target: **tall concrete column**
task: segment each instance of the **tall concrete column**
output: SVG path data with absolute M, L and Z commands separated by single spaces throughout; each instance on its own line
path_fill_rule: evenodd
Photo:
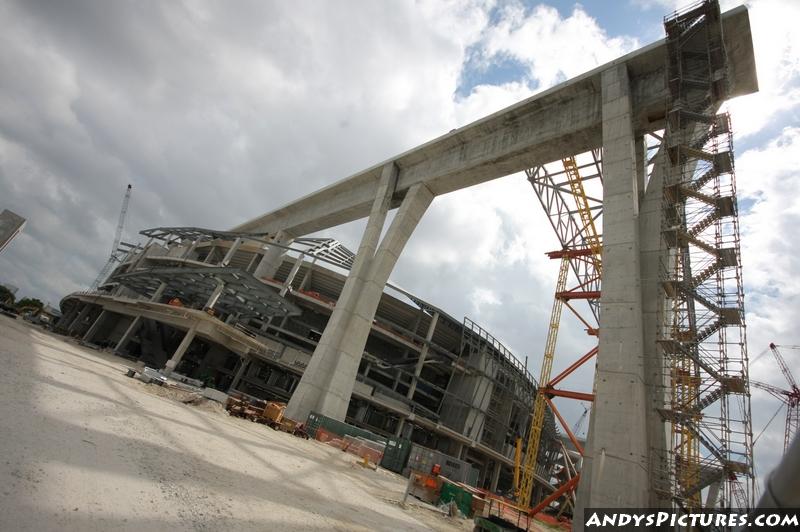
M 262 256 L 258 253 L 254 253 L 253 256 L 248 264 L 248 265 L 245 270 L 245 271 L 250 272 L 254 272 L 254 268 L 256 261 Z
M 185 252 L 182 254 L 182 258 L 185 259 L 189 259 L 191 254 L 192 253 L 193 253 L 197 246 L 199 242 L 199 239 L 194 239 L 191 243 L 187 248 Z
M 244 356 L 241 360 L 240 364 L 228 390 L 228 393 L 230 393 L 236 389 L 250 364 L 252 359 L 250 356 Z
M 104 308 L 84 335 L 82 339 L 85 342 L 90 342 L 97 331 L 107 315 L 107 312 Z
M 283 297 L 291 289 L 293 281 L 303 262 L 304 254 L 300 254 L 296 259 L 291 270 L 284 283 L 280 291 L 280 296 Z
M 213 309 L 222 293 L 224 289 L 225 285 L 223 281 L 217 281 L 217 285 L 214 290 L 210 295 L 204 307 L 204 310 L 208 310 Z
M 114 353 L 120 353 L 125 347 L 128 342 L 141 323 L 142 319 L 141 316 L 136 316 L 123 334 L 119 341 L 117 343 L 114 349 Z
M 603 123 L 602 127 L 603 141 L 603 280 L 601 301 L 599 346 L 594 386 L 596 398 L 591 418 L 578 494 L 575 525 L 577 530 L 583 530 L 582 514 L 584 507 L 647 507 L 649 500 L 649 457 L 646 425 L 645 372 L 643 345 L 642 296 L 640 280 L 639 201 L 636 148 L 632 120 L 630 85 L 626 65 L 616 65 L 601 73 Z
M 76 318 L 72 322 L 67 330 L 67 334 L 71 335 L 75 331 L 77 326 L 81 324 L 86 316 L 92 309 L 93 305 L 89 304 L 84 304 L 84 306 L 81 310 Z
M 668 484 L 666 457 L 668 447 L 666 426 L 659 413 L 669 399 L 665 396 L 668 392 L 664 357 L 658 342 L 658 330 L 665 302 L 663 290 L 660 285 L 660 269 L 662 265 L 662 255 L 661 236 L 663 217 L 663 185 L 666 168 L 666 158 L 662 149 L 656 156 L 641 206 L 639 219 L 641 284 L 643 327 L 643 346 L 645 361 L 645 374 L 647 386 L 647 422 L 649 439 L 648 443 L 651 457 L 650 468 L 651 485 L 649 507 L 653 508 L 669 505 L 669 501 L 656 495 L 655 487 Z
M 266 248 L 261 261 L 253 274 L 257 278 L 267 277 L 273 279 L 275 276 L 283 260 L 286 250 L 285 248 L 273 245 Z M 283 231 L 278 231 L 270 240 L 276 244 L 287 245 L 291 243 L 293 239 L 290 235 Z
M 163 373 L 167 375 L 171 374 L 179 364 L 188 348 L 189 348 L 196 334 L 197 323 L 195 323 L 186 333 L 183 339 L 174 353 L 171 359 L 167 361 Z
M 427 356 L 432 338 L 439 319 L 439 312 L 434 312 L 434 313 L 427 331 L 424 344 L 421 349 L 419 358 L 415 367 L 414 375 L 407 394 L 407 399 L 413 399 L 417 384 Z
M 79 313 L 80 307 L 80 303 L 76 302 L 72 309 L 59 320 L 58 328 L 66 332 L 67 332 L 69 328 Z
M 493 461 L 493 467 L 494 467 L 491 481 L 490 490 L 492 492 L 496 492 L 499 482 L 500 475 L 502 468 L 502 464 L 498 461 Z
M 220 266 L 224 267 L 228 266 L 241 245 L 243 241 L 242 238 L 236 238 L 229 248 L 226 254 L 220 264 Z
M 315 255 L 311 260 L 310 264 L 307 271 L 302 280 L 297 290 L 305 290 L 310 283 L 312 275 L 317 258 Z
M 352 392 L 358 368 L 380 298 L 389 276 L 402 250 L 433 198 L 433 193 L 424 185 L 414 185 L 408 191 L 382 242 L 380 237 L 397 180 L 397 166 L 390 162 L 383 168 L 377 192 L 355 261 L 329 321 L 304 374 L 287 406 L 285 415 L 291 419 L 304 421 L 312 410 L 338 420 L 344 420 Z
M 154 302 L 158 302 L 159 298 L 160 299 L 164 292 L 166 288 L 166 283 L 162 282 L 150 298 L 149 301 Z

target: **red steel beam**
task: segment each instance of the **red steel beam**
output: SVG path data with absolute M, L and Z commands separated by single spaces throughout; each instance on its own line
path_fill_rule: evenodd
M 530 515 L 534 516 L 548 506 L 553 501 L 562 495 L 567 491 L 572 489 L 578 482 L 580 478 L 580 474 L 579 473 L 560 487 L 530 511 Z
M 587 334 L 591 336 L 598 336 L 598 328 L 594 327 L 585 319 L 582 316 L 577 310 L 570 305 L 568 301 L 563 301 L 564 305 L 566 305 L 572 312 L 586 327 Z
M 566 432 L 570 440 L 582 457 L 584 453 L 583 447 L 580 444 L 568 425 L 559 412 L 552 401 L 545 395 L 545 399 L 553 412 Z
M 562 397 L 584 401 L 593 402 L 595 397 L 594 394 L 564 390 L 560 390 L 551 388 L 544 388 L 542 391 L 547 394 L 553 396 Z
M 559 250 L 545 253 L 551 259 L 560 259 L 566 256 L 571 258 L 576 257 L 584 257 L 593 255 L 592 249 L 588 248 L 583 248 L 579 249 L 573 249 Z
M 581 299 L 585 300 L 592 299 L 599 299 L 601 295 L 601 291 L 567 291 L 563 292 L 559 292 L 555 294 L 556 298 L 566 301 L 574 299 Z
M 549 381 L 546 386 L 549 387 L 553 387 L 576 370 L 578 368 L 596 355 L 598 351 L 598 347 L 596 346 L 554 378 Z

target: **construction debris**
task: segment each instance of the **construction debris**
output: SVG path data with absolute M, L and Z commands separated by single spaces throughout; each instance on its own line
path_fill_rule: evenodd
M 308 439 L 308 435 L 303 424 L 283 417 L 286 403 L 265 401 L 239 393 L 229 395 L 225 408 L 231 416 L 244 418 L 254 422 L 267 425 L 274 429 Z

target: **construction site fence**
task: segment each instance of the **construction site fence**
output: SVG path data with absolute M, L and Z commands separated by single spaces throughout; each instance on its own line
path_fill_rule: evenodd
M 368 459 L 384 468 L 397 473 L 402 473 L 408 459 L 412 444 L 408 439 L 381 436 L 371 432 L 311 411 L 307 419 L 306 430 L 311 438 L 337 446 L 355 454 Z M 348 446 L 357 442 L 361 442 L 351 448 Z M 380 448 L 380 458 L 376 453 Z
M 402 438 L 381 436 L 369 431 L 312 411 L 307 418 L 306 431 L 310 437 L 368 459 L 384 468 L 408 477 L 412 471 L 430 471 L 435 464 L 440 465 L 442 475 L 452 480 L 477 487 L 479 470 L 467 462 Z M 381 453 L 380 458 L 377 452 L 379 448 Z
M 402 475 L 409 476 L 412 471 L 430 471 L 434 464 L 438 464 L 441 469 L 441 475 L 449 479 L 472 486 L 477 486 L 479 473 L 478 469 L 471 464 L 467 462 L 448 455 L 439 451 L 427 448 L 418 444 L 412 443 L 406 466 L 403 470 Z

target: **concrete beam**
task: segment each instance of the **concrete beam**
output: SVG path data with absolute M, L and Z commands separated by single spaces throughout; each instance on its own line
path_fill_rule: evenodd
M 666 44 L 661 41 L 640 49 L 507 108 L 390 159 L 398 168 L 397 183 L 390 206 L 397 207 L 412 186 L 422 183 L 436 196 L 524 170 L 538 164 L 549 162 L 601 146 L 602 117 L 600 95 L 601 73 L 614 66 L 624 65 L 631 79 L 632 126 L 636 136 L 662 128 L 665 109 L 666 86 L 664 67 L 666 60 Z M 275 210 L 233 228 L 237 231 L 275 232 L 282 230 L 296 237 L 322 230 L 367 216 L 377 192 L 382 169 L 387 163 L 383 162 Z M 733 97 L 758 91 L 751 35 L 747 9 L 742 6 L 722 15 L 726 49 L 731 72 Z

